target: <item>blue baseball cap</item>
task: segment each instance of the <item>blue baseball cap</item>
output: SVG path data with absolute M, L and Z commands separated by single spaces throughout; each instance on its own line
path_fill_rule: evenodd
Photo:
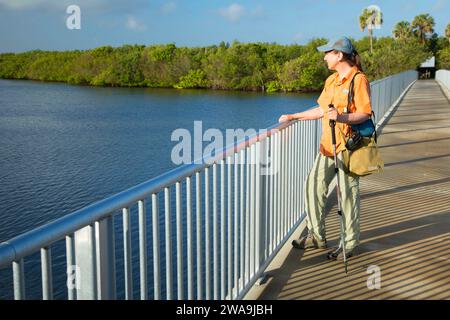
M 350 40 L 346 37 L 343 37 L 339 38 L 330 40 L 327 44 L 317 47 L 318 51 L 325 52 L 335 50 L 343 52 L 348 54 L 352 54 L 354 50 L 354 48 Z

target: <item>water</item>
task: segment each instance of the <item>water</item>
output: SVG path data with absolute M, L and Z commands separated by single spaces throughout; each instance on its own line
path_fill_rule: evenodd
M 82 207 L 152 178 L 177 166 L 171 162 L 171 150 L 178 143 L 171 141 L 171 133 L 178 128 L 185 128 L 193 132 L 194 121 L 202 121 L 203 132 L 209 128 L 226 129 L 263 129 L 275 123 L 281 114 L 302 111 L 316 104 L 317 94 L 272 94 L 214 91 L 129 88 L 98 88 L 39 82 L 0 80 L 0 242 L 72 212 Z M 10 297 L 10 286 L 0 272 L 0 299 Z M 27 279 L 40 285 L 39 267 L 31 267 L 33 271 Z M 65 263 L 63 250 L 53 252 L 55 265 Z

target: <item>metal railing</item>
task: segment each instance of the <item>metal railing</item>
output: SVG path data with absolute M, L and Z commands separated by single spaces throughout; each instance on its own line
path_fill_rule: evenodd
M 439 69 L 441 70 L 437 70 L 436 73 L 435 78 L 440 82 L 449 90 L 450 90 L 450 71 L 445 69 Z
M 204 158 L 198 163 L 184 165 L 155 178 L 0 244 L 0 267 L 12 266 L 14 299 L 26 299 L 24 260 L 35 252 L 41 251 L 42 299 L 53 299 L 52 248 L 56 242 L 65 239 L 65 253 L 67 272 L 67 299 L 117 299 L 117 285 L 123 285 L 124 299 L 134 299 L 138 293 L 134 284 L 139 283 L 139 295 L 141 299 L 240 299 L 245 295 L 304 217 L 303 184 L 318 151 L 321 128 L 321 121 L 293 122 L 273 125 L 265 132 L 248 137 L 225 149 L 221 153 Z M 400 97 L 418 76 L 416 71 L 407 71 L 371 83 L 372 106 L 380 125 Z M 123 277 L 117 277 L 119 260 L 123 268 Z M 132 248 L 136 241 L 139 249 L 134 260 Z M 139 273 L 133 272 L 135 260 L 139 260 Z M 138 218 L 138 227 L 133 229 L 132 218 Z M 124 242 L 118 247 L 115 242 L 119 235 Z M 151 211 L 151 220 L 147 220 L 147 211 Z M 122 221 L 115 221 L 121 215 Z

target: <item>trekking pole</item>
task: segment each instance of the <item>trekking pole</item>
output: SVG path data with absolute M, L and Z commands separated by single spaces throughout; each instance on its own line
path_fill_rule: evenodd
M 340 216 L 341 238 L 340 246 L 342 246 L 344 261 L 345 271 L 347 275 L 347 262 L 345 249 L 344 226 L 341 205 L 341 197 L 339 180 L 339 176 L 338 161 L 336 151 L 336 140 L 335 129 L 336 121 L 330 119 L 329 124 L 331 128 L 332 140 L 333 149 L 334 163 L 336 178 L 336 189 L 337 193 L 338 211 L 338 215 Z M 334 104 L 329 104 L 329 109 L 334 108 Z

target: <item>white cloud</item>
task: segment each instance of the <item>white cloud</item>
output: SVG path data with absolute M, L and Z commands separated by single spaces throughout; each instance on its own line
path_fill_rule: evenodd
M 245 11 L 244 7 L 238 4 L 234 3 L 229 6 L 225 8 L 220 8 L 219 10 L 219 14 L 221 15 L 225 18 L 230 21 L 235 22 L 239 20 L 245 15 Z
M 132 16 L 128 16 L 125 26 L 129 29 L 135 31 L 142 31 L 146 30 L 147 26 L 143 23 Z
M 177 6 L 177 4 L 175 2 L 171 1 L 172 2 L 168 2 L 162 5 L 161 9 L 162 13 L 167 14 L 169 14 L 176 10 Z

